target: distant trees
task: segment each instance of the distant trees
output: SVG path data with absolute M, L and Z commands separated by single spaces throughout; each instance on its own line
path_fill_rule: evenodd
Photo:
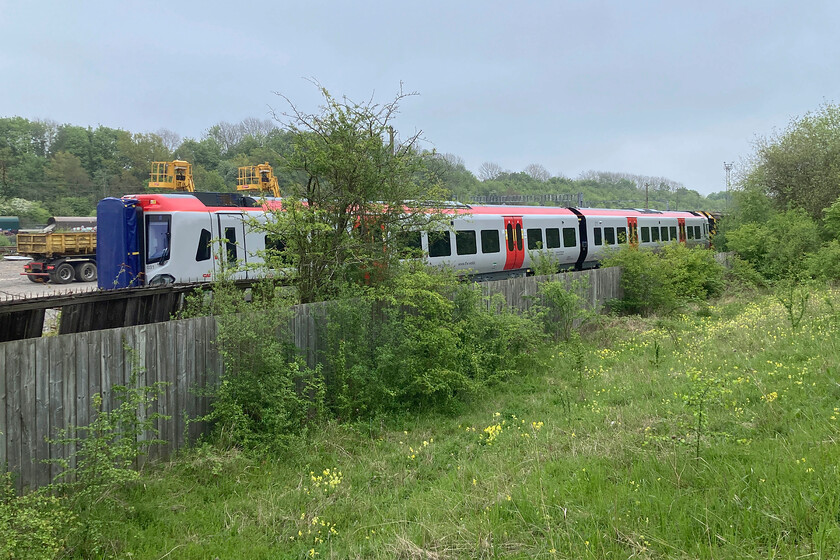
M 496 163 L 490 162 L 483 162 L 479 168 L 479 177 L 482 181 L 486 181 L 496 179 L 503 171 L 502 167 Z
M 754 162 L 741 181 L 741 186 L 747 190 L 757 190 L 767 194 L 780 209 L 791 207 L 801 208 L 814 218 L 822 218 L 823 210 L 840 197 L 840 106 L 825 103 L 818 111 L 793 120 L 783 132 L 757 141 Z
M 539 164 L 533 163 L 525 167 L 524 172 L 529 176 L 534 179 L 538 181 L 548 181 L 551 177 L 551 173 L 543 166 Z
M 18 117 L 0 118 L 0 197 L 37 201 L 57 213 L 80 212 L 88 215 L 94 212 L 96 202 L 103 197 L 127 194 L 144 190 L 148 180 L 151 161 L 181 159 L 192 162 L 197 186 L 202 191 L 235 192 L 238 167 L 267 161 L 273 166 L 283 191 L 299 180 L 299 173 L 284 166 L 295 150 L 294 134 L 271 119 L 247 118 L 237 123 L 222 121 L 212 126 L 199 138 L 183 138 L 176 132 L 162 127 L 153 133 L 137 133 L 103 126 L 88 128 L 46 120 L 33 121 Z M 710 210 L 723 207 L 725 199 L 704 198 L 695 191 L 681 189 L 682 185 L 666 178 L 591 171 L 576 179 L 554 176 L 541 164 L 533 163 L 520 172 L 505 171 L 498 163 L 486 162 L 481 165 L 477 176 L 467 168 L 463 159 L 455 154 L 424 152 L 414 147 L 422 156 L 423 174 L 437 181 L 446 192 L 445 197 L 466 201 L 481 195 L 570 194 L 583 193 L 588 204 L 632 206 L 644 204 L 644 182 L 651 183 L 651 205 Z

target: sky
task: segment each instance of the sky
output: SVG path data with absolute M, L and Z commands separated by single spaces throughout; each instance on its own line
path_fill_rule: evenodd
M 419 94 L 403 100 L 395 125 L 404 137 L 421 130 L 425 148 L 459 156 L 474 174 L 485 161 L 516 172 L 536 162 L 553 174 L 574 178 L 590 170 L 665 177 L 705 194 L 726 189 L 723 162 L 734 162 L 737 170 L 746 168 L 756 141 L 783 132 L 792 120 L 840 98 L 840 1 L 783 2 L 770 0 L 685 2 L 675 1 L 426 1 L 409 3 L 377 1 L 261 1 L 29 2 L 0 0 L 0 117 L 19 116 L 84 126 L 105 126 L 143 133 L 166 128 L 186 137 L 201 138 L 213 124 L 266 117 L 289 108 L 280 93 L 306 112 L 317 111 L 321 98 L 313 79 L 339 98 L 386 103 L 401 89 Z

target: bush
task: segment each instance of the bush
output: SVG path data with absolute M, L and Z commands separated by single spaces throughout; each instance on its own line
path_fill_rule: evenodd
M 778 279 L 803 269 L 806 254 L 817 251 L 820 246 L 820 233 L 819 226 L 804 210 L 795 209 L 784 212 L 773 214 L 768 221 L 761 223 L 747 223 L 728 233 L 727 241 L 728 247 L 750 263 L 767 279 Z
M 647 315 L 654 313 L 669 313 L 688 301 L 705 299 L 722 292 L 724 268 L 715 261 L 713 252 L 707 249 L 686 247 L 677 243 L 671 243 L 656 251 L 631 247 L 625 247 L 609 255 L 603 262 L 603 266 L 622 266 L 622 281 L 623 299 L 612 303 L 613 308 L 623 312 Z
M 652 250 L 629 247 L 625 247 L 607 256 L 602 263 L 603 267 L 616 266 L 622 267 L 621 284 L 623 295 L 622 299 L 611 302 L 612 307 L 621 312 L 635 314 L 648 315 L 655 312 L 670 311 L 677 307 L 678 298 L 668 277 L 668 272 L 662 264 L 661 259 Z
M 521 370 L 534 343 L 541 338 L 533 322 L 511 312 L 497 299 L 486 300 L 477 286 L 459 283 L 451 272 L 430 269 L 419 263 L 407 263 L 386 286 L 352 292 L 328 307 L 327 395 L 330 410 L 342 419 L 371 416 L 382 412 L 413 410 L 447 405 L 474 393 L 486 385 Z
M 588 284 L 581 280 L 573 282 L 567 287 L 563 280 L 540 282 L 535 304 L 531 309 L 532 316 L 542 325 L 545 333 L 555 340 L 569 340 L 576 322 L 582 322 L 593 313 L 586 310 L 584 301 L 580 294 L 588 288 Z
M 295 346 L 288 328 L 291 316 L 289 302 L 275 293 L 269 282 L 265 282 L 251 291 L 254 301 L 249 305 L 244 301 L 242 292 L 230 284 L 218 284 L 211 297 L 200 295 L 192 300 L 197 308 L 191 311 L 199 313 L 202 306 L 218 316 L 219 328 L 217 343 L 225 365 L 225 372 L 216 387 L 210 413 L 202 419 L 213 423 L 215 436 L 221 443 L 261 449 L 281 448 L 310 421 L 320 416 L 323 406 L 323 385 L 319 369 L 308 368 Z
M 836 280 L 840 279 L 840 241 L 835 239 L 824 245 L 817 252 L 806 255 L 805 264 L 805 269 L 810 277 L 820 280 Z
M 699 248 L 689 248 L 682 244 L 676 243 L 671 243 L 664 246 L 661 255 L 662 265 L 669 272 L 668 277 L 674 292 L 680 300 L 703 300 L 718 295 L 722 292 L 724 284 L 724 267 L 715 260 L 713 251 Z
M 68 539 L 77 528 L 78 518 L 71 510 L 64 499 L 50 494 L 51 488 L 41 489 L 22 496 L 16 495 L 10 472 L 0 474 L 0 558 L 53 559 L 67 548 Z

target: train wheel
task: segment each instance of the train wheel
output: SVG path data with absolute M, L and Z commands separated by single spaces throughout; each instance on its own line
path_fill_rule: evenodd
M 89 262 L 79 263 L 75 265 L 75 279 L 79 281 L 86 282 L 95 281 L 97 278 L 97 273 L 96 264 Z
M 75 268 L 70 264 L 65 262 L 56 267 L 50 274 L 50 278 L 53 283 L 60 284 L 66 284 L 72 282 L 75 276 Z

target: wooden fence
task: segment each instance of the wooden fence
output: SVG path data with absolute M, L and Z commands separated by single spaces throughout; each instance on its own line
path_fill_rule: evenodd
M 159 381 L 169 384 L 153 411 L 172 417 L 158 423 L 161 438 L 167 441 L 167 446 L 154 447 L 150 456 L 154 458 L 167 455 L 201 434 L 205 428 L 201 423 L 187 421 L 205 415 L 209 409 L 209 397 L 202 396 L 201 388 L 212 386 L 223 372 L 224 364 L 216 346 L 218 323 L 213 316 L 0 343 L 0 465 L 18 473 L 18 488 L 47 485 L 59 472 L 59 467 L 43 460 L 71 457 L 74 451 L 73 447 L 48 443 L 47 438 L 54 438 L 62 428 L 88 425 L 94 414 L 91 407 L 93 395 L 100 393 L 106 411 L 117 405 L 112 388 L 117 385 L 128 386 L 134 372 L 137 386 L 149 386 Z M 589 306 L 598 307 L 608 300 L 620 296 L 620 269 L 613 268 L 556 275 L 553 279 L 577 286 Z M 296 345 L 311 366 L 326 345 L 320 335 L 324 330 L 316 327 L 316 316 L 324 317 L 316 305 L 298 307 L 290 324 Z M 548 277 L 530 277 L 481 284 L 484 294 L 501 293 L 511 307 L 522 309 L 529 307 L 541 281 Z

